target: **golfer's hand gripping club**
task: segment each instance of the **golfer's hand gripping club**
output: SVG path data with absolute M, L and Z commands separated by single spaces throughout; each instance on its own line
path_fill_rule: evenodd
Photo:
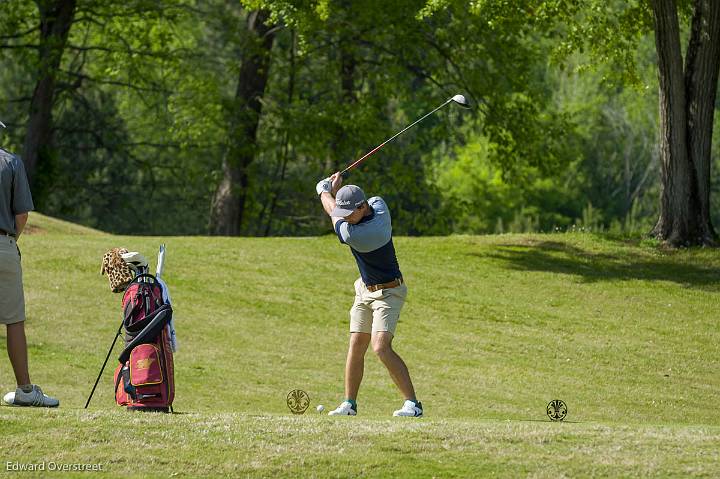
M 331 193 L 334 197 L 337 193 L 337 191 L 341 188 L 343 183 L 343 179 L 342 175 L 338 172 L 336 172 L 330 177 L 331 183 Z
M 319 196 L 324 192 L 327 192 L 334 196 L 342 185 L 342 177 L 338 171 L 332 175 L 319 181 L 316 186 L 316 191 Z
M 332 184 L 330 178 L 330 176 L 319 181 L 316 186 L 316 191 L 318 195 L 320 195 L 324 192 L 328 192 L 329 193 L 331 192 Z

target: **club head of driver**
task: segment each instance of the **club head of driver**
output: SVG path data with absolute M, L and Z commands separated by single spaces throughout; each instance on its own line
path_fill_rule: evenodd
M 1 120 L 0 122 L 0 127 L 5 128 L 6 128 L 6 126 Z
M 459 94 L 452 96 L 451 100 L 460 106 L 464 108 L 470 108 L 470 104 L 469 103 L 463 95 Z

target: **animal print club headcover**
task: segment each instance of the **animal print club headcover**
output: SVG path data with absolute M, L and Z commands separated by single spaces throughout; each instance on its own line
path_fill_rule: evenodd
M 113 248 L 105 253 L 102 260 L 101 274 L 107 274 L 112 292 L 116 293 L 124 291 L 127 286 L 133 279 L 133 274 L 128 265 L 122 258 L 121 254 L 129 252 L 124 248 Z

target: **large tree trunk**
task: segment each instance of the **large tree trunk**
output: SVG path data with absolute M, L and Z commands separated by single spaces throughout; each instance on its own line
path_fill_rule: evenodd
M 40 16 L 40 31 L 37 79 L 30 106 L 29 120 L 24 142 L 22 157 L 36 198 L 36 204 L 43 195 L 41 187 L 45 182 L 39 173 L 47 166 L 52 154 L 52 110 L 55 94 L 56 79 L 76 7 L 76 0 L 36 0 Z
M 281 154 L 272 181 L 278 178 L 276 186 L 274 185 L 271 192 L 266 224 L 263 234 L 265 237 L 270 236 L 274 216 L 278 200 L 283 190 L 283 183 L 285 179 L 290 152 L 290 126 L 285 126 Z M 296 67 L 296 56 L 297 40 L 294 28 L 291 33 L 289 52 L 289 64 L 286 105 L 291 108 L 294 98 L 297 68 Z M 259 216 L 258 220 L 260 225 L 265 217 L 265 204 L 263 210 Z
M 718 240 L 710 218 L 710 174 L 713 121 L 720 63 L 720 3 L 716 0 L 696 0 L 690 39 L 685 66 L 685 81 L 687 104 L 688 138 L 689 155 L 697 176 L 699 210 L 700 244 L 711 244 Z
M 254 158 L 257 147 L 256 135 L 262 107 L 260 100 L 263 96 L 269 75 L 270 57 L 274 35 L 268 22 L 268 12 L 264 10 L 250 12 L 247 17 L 248 43 L 245 47 L 245 53 L 240 69 L 235 99 L 230 112 L 229 144 L 222 165 L 223 175 L 213 199 L 210 222 L 210 234 L 237 236 L 241 230 L 249 180 L 248 169 Z
M 655 32 L 660 92 L 661 141 L 660 145 L 662 192 L 659 219 L 653 231 L 654 236 L 672 246 L 699 245 L 714 244 L 716 236 L 711 223 L 709 213 L 710 157 L 714 102 L 720 61 L 718 57 L 718 10 L 720 3 L 714 0 L 696 0 L 692 31 L 685 73 L 683 69 L 679 37 L 680 31 L 675 0 L 653 0 L 652 5 L 655 23 Z

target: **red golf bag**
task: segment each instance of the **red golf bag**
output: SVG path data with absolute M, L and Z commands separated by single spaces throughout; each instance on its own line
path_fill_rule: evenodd
M 123 296 L 123 327 L 125 334 L 125 347 L 119 357 L 119 364 L 114 373 L 116 403 L 131 410 L 171 412 L 174 395 L 174 376 L 173 357 L 167 325 L 172 317 L 172 307 L 163 300 L 162 284 L 151 274 L 138 274 L 126 289 Z

